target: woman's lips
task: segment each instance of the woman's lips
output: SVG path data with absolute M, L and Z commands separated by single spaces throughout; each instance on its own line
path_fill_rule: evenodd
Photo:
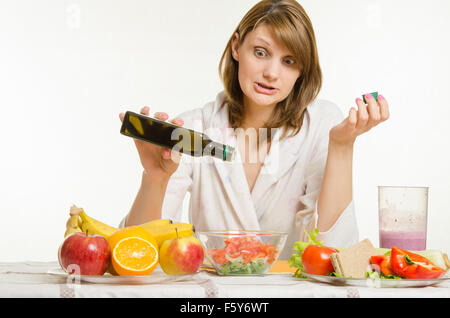
M 259 83 L 255 82 L 254 84 L 254 88 L 256 92 L 267 95 L 272 95 L 276 93 L 277 91 L 277 89 L 275 88 L 268 88 Z

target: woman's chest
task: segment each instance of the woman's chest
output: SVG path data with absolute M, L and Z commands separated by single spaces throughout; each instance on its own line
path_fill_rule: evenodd
M 264 143 L 258 144 L 258 142 L 254 142 L 247 140 L 241 138 L 237 140 L 238 149 L 242 163 L 242 167 L 247 181 L 250 193 L 251 193 L 260 173 L 266 157 L 270 149 L 270 143 Z

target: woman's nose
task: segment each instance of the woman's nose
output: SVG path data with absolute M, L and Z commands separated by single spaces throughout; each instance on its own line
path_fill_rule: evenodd
M 276 61 L 275 61 L 271 60 L 273 61 L 268 61 L 264 69 L 263 75 L 266 79 L 271 81 L 275 80 L 279 77 L 280 67 L 279 63 Z

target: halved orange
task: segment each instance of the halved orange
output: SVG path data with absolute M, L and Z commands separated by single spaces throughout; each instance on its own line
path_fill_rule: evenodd
M 114 269 L 119 276 L 143 276 L 151 274 L 158 263 L 159 254 L 157 242 L 151 234 L 141 227 L 137 226 L 131 226 L 115 232 L 108 239 L 111 249 L 111 262 Z

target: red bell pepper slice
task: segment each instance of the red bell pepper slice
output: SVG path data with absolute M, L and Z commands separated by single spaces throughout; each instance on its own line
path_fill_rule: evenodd
M 371 257 L 370 261 L 372 265 L 377 265 L 382 274 L 387 276 L 396 274 L 392 271 L 392 270 L 390 262 L 390 255 L 374 255 L 376 256 L 371 256 Z
M 404 278 L 411 279 L 434 279 L 438 278 L 443 275 L 446 271 L 443 269 L 434 265 L 434 264 L 424 257 L 420 255 L 401 249 L 393 245 L 391 252 L 391 256 L 390 260 L 392 269 L 395 274 Z

